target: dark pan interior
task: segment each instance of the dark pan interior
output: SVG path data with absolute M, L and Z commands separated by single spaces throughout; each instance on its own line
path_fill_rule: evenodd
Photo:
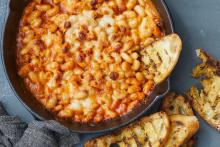
M 61 120 L 58 120 L 54 117 L 44 108 L 42 104 L 37 101 L 33 96 L 26 88 L 21 78 L 17 75 L 16 64 L 16 35 L 18 31 L 18 27 L 19 21 L 23 12 L 24 8 L 30 0 L 10 0 L 10 9 L 7 20 L 5 26 L 3 41 L 3 50 L 2 57 L 6 75 L 11 86 L 15 94 L 18 98 L 32 114 L 36 116 L 38 119 L 43 120 L 55 119 L 72 130 L 73 132 L 86 133 L 93 133 L 98 132 L 109 131 L 123 126 L 133 121 L 149 109 L 156 99 L 162 96 L 157 96 L 163 94 L 169 90 L 169 79 L 155 89 L 148 99 L 148 101 L 135 108 L 133 111 L 121 117 L 101 123 L 97 124 L 83 124 Z M 173 27 L 172 22 L 169 15 L 166 7 L 162 0 L 153 0 L 160 14 L 163 19 L 164 27 L 166 34 L 173 33 Z

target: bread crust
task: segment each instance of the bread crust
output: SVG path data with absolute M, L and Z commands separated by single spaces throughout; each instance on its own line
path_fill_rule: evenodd
M 182 145 L 186 142 L 198 131 L 199 127 L 199 123 L 196 117 L 194 116 L 176 115 L 173 115 L 169 116 L 171 124 L 171 130 L 168 141 L 165 146 L 166 147 L 178 147 Z
M 198 65 L 194 68 L 192 73 L 193 77 L 198 78 L 203 77 L 200 81 L 202 86 L 202 90 L 198 90 L 195 86 L 192 86 L 192 87 L 187 94 L 195 111 L 209 124 L 213 127 L 220 131 L 220 109 L 219 111 L 220 105 L 220 100 L 219 96 L 220 90 L 220 62 L 215 59 L 206 53 L 201 49 L 199 49 L 195 52 L 197 52 L 197 56 L 202 60 L 202 63 Z
M 189 116 L 194 116 L 194 114 L 192 109 L 188 101 L 184 96 L 176 94 L 177 93 L 172 92 L 168 94 L 167 94 L 163 100 L 162 104 L 161 109 L 162 110 L 165 112 L 169 115 L 173 115 L 178 114 Z
M 177 34 L 170 34 L 153 43 L 141 51 L 142 58 L 142 62 L 144 62 L 145 66 L 150 70 L 155 71 L 153 72 L 156 76 L 154 77 L 154 81 L 158 84 L 164 81 L 170 74 L 174 68 L 178 61 L 182 48 L 182 42 L 180 38 Z
M 159 112 L 146 117 L 145 117 L 138 121 L 111 134 L 104 136 L 103 136 L 89 140 L 84 146 L 85 147 L 108 147 L 113 144 L 117 144 L 122 146 L 124 145 L 128 145 L 128 144 L 136 146 L 141 145 L 150 145 L 156 147 L 162 147 L 166 142 L 168 138 L 170 125 L 168 116 L 163 112 Z
M 178 94 L 174 92 L 169 92 L 164 98 L 161 106 L 161 110 L 165 112 L 170 116 L 175 115 L 193 116 L 194 116 L 194 114 L 189 102 L 188 103 L 188 99 L 184 96 Z M 192 147 L 195 143 L 195 139 L 196 138 L 192 137 L 191 138 L 187 140 L 188 139 L 183 138 L 183 141 L 180 142 L 183 142 L 184 140 L 184 144 L 181 144 L 182 147 Z M 172 136 L 170 136 L 169 139 L 170 140 L 172 139 Z M 171 131 L 173 131 L 172 128 L 171 126 Z M 169 142 L 171 143 L 171 141 L 168 141 Z M 173 127 L 175 127 L 174 125 Z

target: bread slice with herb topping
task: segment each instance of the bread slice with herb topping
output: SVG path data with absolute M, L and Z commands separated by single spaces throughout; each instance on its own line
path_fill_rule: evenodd
M 156 113 L 151 115 L 143 118 L 140 120 L 128 126 L 123 128 L 116 132 L 105 136 L 98 137 L 88 141 L 84 146 L 87 147 L 109 147 L 113 145 L 122 147 L 125 146 L 130 146 L 134 147 L 139 146 L 147 146 L 160 147 L 164 146 L 165 142 L 166 142 L 169 135 L 169 131 L 170 125 L 168 117 L 165 112 L 158 112 Z
M 198 57 L 202 60 L 202 63 L 198 65 L 193 69 L 192 76 L 196 78 L 201 78 L 200 83 L 201 81 L 202 89 L 198 90 L 196 86 L 193 86 L 188 93 L 188 96 L 191 101 L 193 107 L 195 111 L 197 111 L 199 115 L 211 125 L 219 131 L 220 131 L 220 62 L 215 59 L 200 49 L 199 48 L 196 52 Z
M 165 96 L 162 103 L 161 110 L 165 112 L 170 116 L 173 117 L 173 115 L 179 115 L 190 116 L 194 116 L 193 110 L 192 109 L 188 101 L 184 96 L 171 92 Z M 175 142 L 173 138 L 177 138 L 179 134 L 175 133 L 171 133 L 168 140 L 167 146 L 177 146 L 181 144 L 182 147 L 191 147 L 195 144 L 195 140 L 194 136 L 189 139 L 189 137 L 185 135 L 186 136 L 182 136 L 182 138 L 175 139 Z M 175 132 L 179 126 L 174 124 L 173 123 L 171 118 L 171 132 Z M 198 122 L 194 122 L 196 124 L 194 124 L 196 127 Z M 188 133 L 190 137 L 193 132 L 192 133 Z M 184 145 L 183 143 L 184 141 Z

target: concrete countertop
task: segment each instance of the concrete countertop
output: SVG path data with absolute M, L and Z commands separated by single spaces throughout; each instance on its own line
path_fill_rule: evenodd
M 220 60 L 220 1 L 218 0 L 206 1 L 208 0 L 192 0 L 194 1 L 186 0 L 164 0 L 167 4 L 173 19 L 175 27 L 176 32 L 180 35 L 183 40 L 184 45 L 180 60 L 171 77 L 171 86 L 174 91 L 181 92 L 185 92 L 193 84 L 199 83 L 197 81 L 191 78 L 190 74 L 192 69 L 199 61 L 195 54 L 195 48 L 203 48 L 209 53 L 215 57 Z M 5 76 L 3 70 L 2 64 L 0 64 L 0 101 L 4 106 L 9 114 L 20 117 L 23 121 L 29 122 L 34 119 L 32 116 L 17 99 L 10 88 Z M 202 120 L 200 118 L 201 127 L 199 132 L 197 136 L 197 147 L 215 147 L 220 146 L 220 140 L 219 142 L 220 134 L 218 132 L 209 126 Z M 6 6 L 1 3 L 6 0 L 0 0 L 0 29 L 2 29 L 3 20 L 5 8 Z M 82 135 L 82 141 L 93 136 L 94 135 Z M 81 144 L 77 146 L 83 146 Z

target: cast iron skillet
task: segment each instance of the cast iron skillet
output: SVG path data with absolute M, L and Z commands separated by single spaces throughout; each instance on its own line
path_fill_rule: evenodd
M 3 46 L 2 53 L 2 59 L 6 76 L 11 87 L 13 91 L 17 97 L 32 114 L 37 118 L 41 120 L 47 120 L 54 119 L 56 120 L 65 126 L 69 128 L 74 132 L 81 133 L 96 133 L 100 132 L 109 131 L 119 128 L 128 124 L 132 122 L 146 112 L 155 102 L 166 94 L 169 90 L 169 78 L 163 83 L 157 86 L 150 96 L 149 96 L 147 101 L 146 101 L 129 113 L 125 115 L 115 119 L 96 124 L 82 124 L 75 122 L 70 122 L 62 120 L 59 120 L 46 110 L 41 103 L 37 101 L 34 97 L 26 88 L 21 78 L 17 75 L 16 64 L 16 37 L 18 30 L 18 25 L 22 14 L 25 7 L 30 0 L 8 0 L 8 6 L 7 19 L 4 26 L 3 33 L 3 38 L 2 42 Z M 169 15 L 168 10 L 163 0 L 152 0 L 157 8 L 163 20 L 165 32 L 169 34 L 173 32 L 173 24 Z

